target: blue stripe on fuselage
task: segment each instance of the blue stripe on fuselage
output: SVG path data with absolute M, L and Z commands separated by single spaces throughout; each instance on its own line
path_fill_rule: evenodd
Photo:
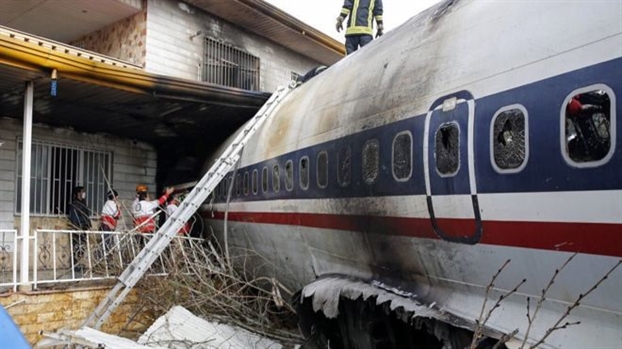
M 592 168 L 578 168 L 568 165 L 564 159 L 560 147 L 560 115 L 564 101 L 571 92 L 579 88 L 596 84 L 605 84 L 613 90 L 616 96 L 612 110 L 620 110 L 620 92 L 622 88 L 622 58 L 613 60 L 480 98 L 475 100 L 475 170 L 478 193 L 605 190 L 622 189 L 622 156 L 620 140 L 616 140 L 614 156 L 604 165 Z M 423 138 L 425 115 L 420 115 L 306 148 L 239 169 L 238 173 L 250 172 L 257 168 L 259 175 L 259 191 L 255 196 L 250 189 L 248 196 L 234 194 L 231 201 L 250 201 L 280 199 L 341 198 L 356 197 L 414 195 L 425 195 L 423 159 Z M 495 171 L 490 161 L 490 124 L 495 113 L 502 107 L 515 104 L 522 104 L 528 112 L 529 144 L 529 160 L 524 169 L 518 173 L 502 174 Z M 393 140 L 396 134 L 409 129 L 413 136 L 412 176 L 407 182 L 398 182 L 393 178 L 391 161 Z M 380 145 L 380 170 L 378 180 L 372 184 L 365 184 L 362 179 L 362 157 L 361 150 L 366 141 L 376 138 Z M 351 150 L 351 184 L 342 188 L 337 182 L 337 154 L 341 146 L 349 146 Z M 322 151 L 328 151 L 329 180 L 326 188 L 318 188 L 316 172 L 317 156 Z M 299 161 L 304 155 L 309 157 L 309 188 L 303 191 L 299 184 Z M 285 189 L 285 163 L 289 160 L 294 160 L 294 189 L 290 192 Z M 280 164 L 280 192 L 272 192 L 272 169 L 275 164 Z M 267 193 L 262 193 L 261 176 L 264 165 L 269 169 L 269 189 Z M 468 194 L 464 185 L 459 185 L 457 190 L 444 190 L 432 194 L 436 195 Z M 616 122 L 615 137 L 622 135 L 622 123 Z M 467 170 L 466 163 L 461 163 L 460 174 Z M 461 152 L 467 152 L 467 144 L 461 144 Z M 431 128 L 431 139 L 435 129 Z M 461 176 L 461 181 L 469 177 Z

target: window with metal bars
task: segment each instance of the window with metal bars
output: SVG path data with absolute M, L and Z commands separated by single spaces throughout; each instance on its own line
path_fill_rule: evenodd
M 98 215 L 106 200 L 106 194 L 108 190 L 108 183 L 112 183 L 112 152 L 74 147 L 65 145 L 39 141 L 33 141 L 31 159 L 30 198 L 30 213 L 34 215 L 47 216 L 65 215 L 72 200 L 73 191 L 75 186 L 83 186 L 86 191 L 87 206 L 92 209 L 93 215 Z M 17 166 L 16 213 L 21 213 L 22 188 L 22 160 L 23 142 L 19 140 L 17 156 Z
M 259 58 L 234 47 L 221 41 L 206 37 L 204 49 L 205 54 L 203 72 L 203 80 L 210 83 L 249 90 L 259 90 L 260 68 L 260 62 Z

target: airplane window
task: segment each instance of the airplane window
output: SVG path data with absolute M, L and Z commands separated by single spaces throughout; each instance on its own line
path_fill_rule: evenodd
M 351 176 L 351 150 L 349 146 L 344 146 L 339 149 L 338 154 L 338 183 L 343 187 L 348 186 L 350 182 Z
M 442 175 L 451 176 L 455 175 L 458 171 L 459 167 L 460 149 L 459 138 L 460 132 L 457 123 L 446 123 L 441 125 L 440 125 L 436 132 L 435 139 L 435 155 L 437 172 Z
M 285 173 L 286 175 L 285 180 L 286 190 L 290 192 L 293 188 L 293 161 L 289 159 L 286 163 Z
M 299 179 L 301 188 L 306 190 L 309 186 L 309 158 L 305 156 L 305 157 L 301 158 L 299 166 L 300 177 Z
M 252 189 L 253 194 L 256 195 L 258 192 L 258 171 L 256 168 L 252 173 L 252 177 L 251 181 Z
M 508 170 L 520 170 L 520 168 L 525 162 L 527 154 L 527 141 L 526 110 L 521 106 L 519 107 L 511 107 L 511 109 L 502 110 L 496 114 L 493 119 L 491 139 L 493 157 L 496 168 L 501 171 Z
M 263 167 L 262 172 L 262 189 L 263 193 L 266 193 L 268 190 L 268 171 L 267 167 Z
M 362 162 L 362 171 L 363 179 L 365 183 L 370 184 L 374 183 L 377 179 L 379 174 L 379 145 L 378 141 L 374 139 L 366 142 L 363 148 L 362 155 L 363 155 Z
M 323 151 L 318 154 L 317 163 L 317 183 L 319 187 L 324 188 L 328 185 L 328 157 L 326 151 Z
M 248 195 L 249 193 L 249 173 L 247 172 L 245 172 L 244 175 L 243 187 L 244 195 Z
M 612 113 L 610 96 L 604 86 L 598 86 L 604 89 L 590 89 L 573 93 L 565 107 L 565 146 L 565 154 L 573 163 L 581 163 L 598 162 L 598 165 L 610 153 L 612 141 L 612 120 L 611 115 Z
M 242 191 L 241 190 L 241 178 L 240 174 L 237 174 L 236 177 L 235 181 L 236 189 L 236 195 L 239 196 L 240 196 Z
M 233 180 L 233 176 L 231 175 L 230 177 L 229 175 L 226 186 L 227 195 L 229 195 L 229 190 L 232 190 L 229 188 L 232 188 Z
M 399 181 L 405 181 L 409 179 L 412 173 L 412 137 L 410 132 L 406 131 L 398 134 L 393 141 L 393 147 L 392 162 L 394 178 Z
M 275 192 L 279 192 L 280 190 L 280 178 L 279 165 L 275 165 L 273 169 L 273 177 L 272 175 L 273 183 L 273 191 Z

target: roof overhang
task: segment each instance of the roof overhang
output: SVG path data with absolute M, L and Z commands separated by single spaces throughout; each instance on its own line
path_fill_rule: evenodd
M 35 81 L 34 106 L 34 122 L 54 126 L 71 127 L 79 131 L 94 133 L 101 132 L 153 143 L 169 140 L 199 141 L 206 137 L 206 130 L 214 130 L 214 142 L 219 141 L 218 137 L 232 131 L 253 115 L 268 98 L 269 94 L 256 91 L 250 91 L 152 74 L 114 59 L 9 29 L 0 26 L 0 116 L 21 118 L 23 114 L 23 93 L 26 81 Z M 57 73 L 58 92 L 56 97 L 50 95 L 51 76 L 55 69 Z

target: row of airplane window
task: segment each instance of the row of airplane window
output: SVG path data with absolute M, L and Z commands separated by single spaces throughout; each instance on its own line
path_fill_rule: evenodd
M 599 85 L 597 89 L 588 88 L 576 90 L 568 98 L 562 120 L 565 131 L 562 138 L 563 155 L 568 163 L 576 167 L 599 166 L 605 163 L 612 151 L 611 104 L 613 93 L 608 87 Z M 491 162 L 498 173 L 518 173 L 526 166 L 528 150 L 528 123 L 527 110 L 521 105 L 512 105 L 499 110 L 493 118 L 491 125 Z M 460 129 L 457 123 L 449 122 L 440 125 L 435 132 L 434 138 L 435 166 L 439 174 L 444 177 L 450 177 L 456 175 L 459 169 L 460 157 Z M 410 130 L 397 133 L 392 142 L 392 173 L 395 181 L 407 181 L 412 177 L 413 139 Z M 362 150 L 362 179 L 365 184 L 373 184 L 378 180 L 380 164 L 379 143 L 377 139 L 371 139 L 364 143 Z M 240 196 L 257 195 L 259 191 L 259 170 L 237 174 L 232 195 Z M 345 146 L 338 149 L 337 160 L 337 183 L 344 188 L 351 184 L 351 147 Z M 327 188 L 329 176 L 327 150 L 318 153 L 315 168 L 317 187 Z M 299 187 L 304 190 L 308 189 L 310 184 L 309 157 L 304 155 L 298 163 L 299 171 Z M 294 190 L 294 160 L 287 160 L 284 169 L 284 184 L 287 191 Z M 281 166 L 277 164 L 270 169 L 272 173 L 271 190 L 278 193 L 281 189 Z M 232 179 L 230 176 L 217 187 L 216 197 L 226 198 Z M 261 171 L 261 191 L 266 194 L 269 190 L 269 167 L 263 167 Z

